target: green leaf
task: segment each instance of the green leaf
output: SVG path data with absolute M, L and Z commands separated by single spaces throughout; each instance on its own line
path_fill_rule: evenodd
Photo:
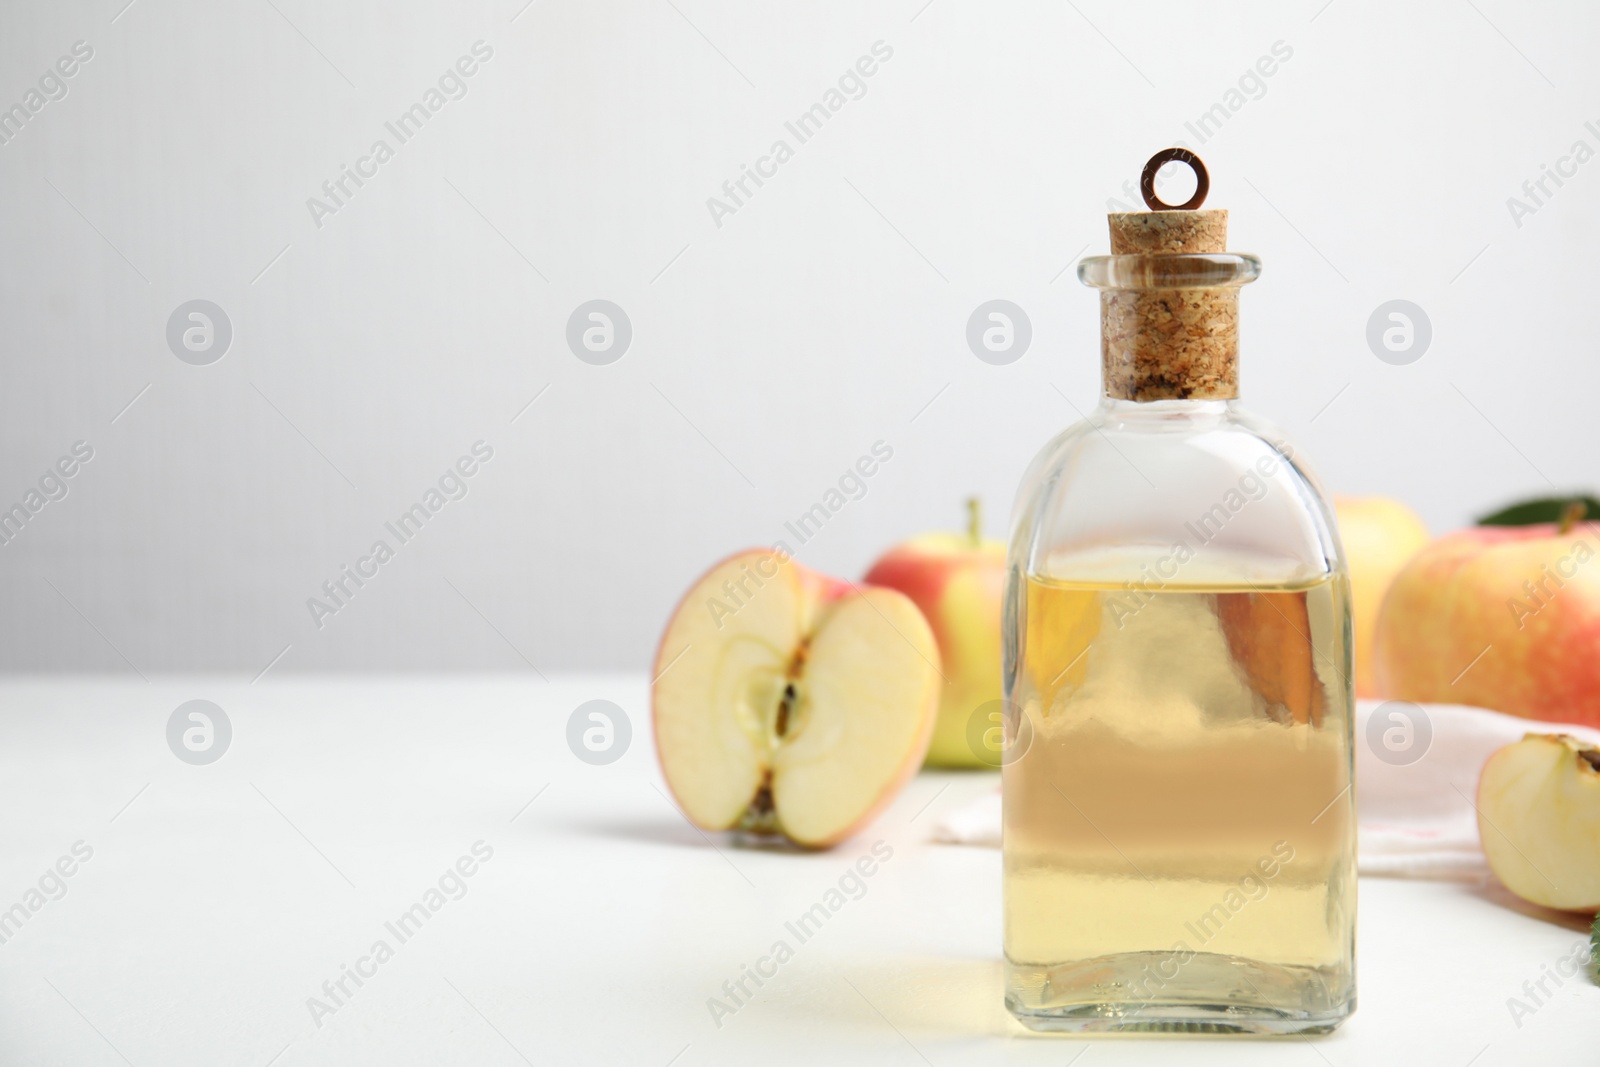
M 1588 974 L 1596 984 L 1600 986 L 1600 914 L 1597 914 L 1591 928 Z
M 1600 500 L 1590 495 L 1540 498 L 1515 504 L 1478 519 L 1477 524 L 1481 526 L 1516 526 L 1543 523 L 1559 523 L 1569 505 L 1580 502 L 1584 504 L 1585 510 L 1579 521 L 1591 521 L 1600 520 Z

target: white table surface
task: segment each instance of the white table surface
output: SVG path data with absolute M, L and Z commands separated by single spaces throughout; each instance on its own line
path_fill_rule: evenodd
M 234 679 L 13 680 L 0 685 L 0 909 L 9 907 L 81 839 L 94 853 L 0 950 L 0 1064 L 183 1065 L 634 1064 L 683 1067 L 706 1064 L 1232 1063 L 1460 1065 L 1595 1063 L 1600 987 L 1570 979 L 1519 1025 L 1506 1003 L 1582 940 L 1581 923 L 1516 905 L 1494 886 L 1361 880 L 1358 1013 L 1337 1034 L 1319 1040 L 1035 1038 L 1011 1023 L 1001 1005 L 999 853 L 925 842 L 934 815 L 994 786 L 992 774 L 922 774 L 864 836 L 822 855 L 743 849 L 690 828 L 665 797 L 651 747 L 645 680 L 635 677 L 268 678 L 250 686 Z M 882 839 L 894 856 L 739 1012 L 715 1025 L 706 1002 L 773 944 L 871 845 Z M 565 745 L 567 715 L 593 697 L 625 707 L 635 729 L 630 751 L 608 767 L 582 764 Z M 212 699 L 232 720 L 231 748 L 212 766 L 188 766 L 166 747 L 166 720 L 180 702 Z M 479 840 L 494 856 L 404 945 L 384 929 Z M 306 1002 L 382 937 L 395 951 L 319 1028 Z

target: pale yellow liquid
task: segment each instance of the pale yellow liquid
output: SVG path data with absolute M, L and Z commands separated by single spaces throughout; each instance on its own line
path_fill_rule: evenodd
M 1120 584 L 1066 584 L 1029 577 L 1026 581 L 1010 729 L 1019 739 L 1004 772 L 1005 951 L 1008 963 L 1008 1004 L 1026 1023 L 1043 1028 L 1305 1032 L 1332 1028 L 1353 1008 L 1354 844 L 1351 783 L 1348 591 L 1343 578 L 1325 577 L 1310 584 L 1189 586 L 1130 591 Z

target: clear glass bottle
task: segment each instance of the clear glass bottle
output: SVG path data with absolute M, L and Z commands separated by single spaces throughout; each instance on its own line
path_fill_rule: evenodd
M 1042 1030 L 1310 1033 L 1331 1031 L 1354 1010 L 1355 843 L 1349 583 L 1330 505 L 1316 480 L 1280 434 L 1236 406 L 1238 288 L 1259 276 L 1258 259 L 1225 252 L 1226 211 L 1168 210 L 1149 189 L 1158 156 L 1146 170 L 1146 200 L 1163 210 L 1110 216 L 1113 255 L 1083 260 L 1079 278 L 1101 291 L 1105 397 L 1095 413 L 1045 446 L 1020 486 L 1010 542 L 1004 627 L 1006 712 L 1003 833 L 1007 1007 L 1024 1025 Z

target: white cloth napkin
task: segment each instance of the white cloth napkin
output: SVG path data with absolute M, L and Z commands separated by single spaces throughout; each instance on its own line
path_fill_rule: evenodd
M 1566 733 L 1593 743 L 1600 743 L 1600 732 L 1580 726 L 1529 721 L 1472 706 L 1358 701 L 1355 728 L 1359 871 L 1364 874 L 1431 879 L 1478 878 L 1487 871 L 1479 841 L 1475 800 L 1479 771 L 1492 752 L 1531 733 Z M 933 825 L 933 840 L 944 843 L 999 847 L 1001 827 L 1001 798 L 997 790 L 946 814 Z

